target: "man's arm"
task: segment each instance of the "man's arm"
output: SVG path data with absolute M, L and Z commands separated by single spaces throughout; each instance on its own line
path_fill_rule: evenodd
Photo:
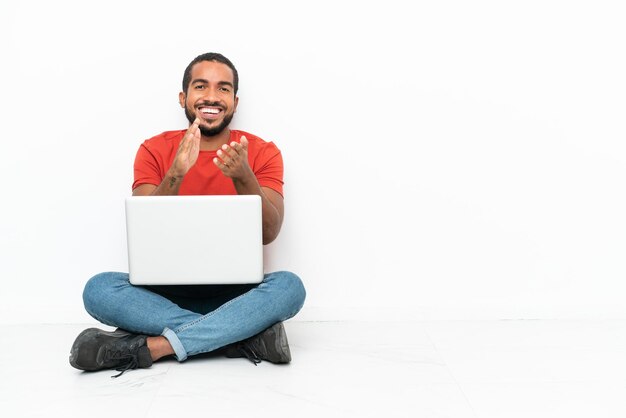
M 279 234 L 282 224 L 284 213 L 283 197 L 279 193 L 268 187 L 260 187 L 255 176 L 253 181 L 257 185 L 252 184 L 249 190 L 247 186 L 238 186 L 235 181 L 235 187 L 239 195 L 249 195 L 256 194 L 261 196 L 262 202 L 263 245 L 265 245 L 274 241 Z M 252 192 L 256 190 L 259 192 Z
M 137 187 L 133 190 L 133 196 L 162 195 L 177 195 L 183 178 L 192 166 L 196 163 L 199 153 L 201 135 L 198 127 L 200 119 L 196 119 L 187 131 L 181 141 L 172 165 L 166 174 L 160 185 L 144 184 Z
M 214 158 L 213 162 L 226 176 L 232 179 L 235 189 L 239 195 L 261 195 L 262 203 L 263 244 L 268 244 L 275 240 L 281 228 L 284 215 L 284 205 L 283 198 L 279 193 L 268 187 L 261 187 L 248 162 L 248 142 L 246 136 L 241 136 L 241 143 L 233 142 L 223 145 L 221 149 L 217 151 L 218 158 Z

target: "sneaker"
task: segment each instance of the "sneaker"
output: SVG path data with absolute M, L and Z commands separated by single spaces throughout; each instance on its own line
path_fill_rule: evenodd
M 282 321 L 275 324 L 271 327 L 256 335 L 245 340 L 230 345 L 225 348 L 225 356 L 231 358 L 237 358 L 246 357 L 256 365 L 264 360 L 277 364 L 288 363 L 292 360 L 285 330 Z
M 90 328 L 83 331 L 76 339 L 72 346 L 69 359 L 70 364 L 75 368 L 82 370 L 91 371 L 106 369 L 115 369 L 120 372 L 116 377 L 120 376 L 129 369 L 146 368 L 152 366 L 152 359 L 146 343 L 147 336 L 132 334 L 122 330 L 108 332 L 95 328 Z

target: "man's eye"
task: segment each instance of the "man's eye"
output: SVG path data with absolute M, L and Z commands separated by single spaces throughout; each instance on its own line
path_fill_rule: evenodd
M 197 85 L 196 84 L 195 89 L 203 89 L 204 87 L 204 85 Z
M 221 87 L 220 90 L 224 92 L 230 92 L 230 89 L 226 87 Z

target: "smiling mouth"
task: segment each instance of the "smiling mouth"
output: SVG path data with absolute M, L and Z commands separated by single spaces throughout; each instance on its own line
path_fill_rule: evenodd
M 217 107 L 208 106 L 204 106 L 199 108 L 198 109 L 198 115 L 202 117 L 204 119 L 214 119 L 218 117 L 222 112 L 222 109 Z

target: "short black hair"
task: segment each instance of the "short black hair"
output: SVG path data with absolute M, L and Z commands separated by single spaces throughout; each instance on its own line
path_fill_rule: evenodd
M 232 70 L 233 74 L 233 81 L 234 95 L 237 96 L 239 78 L 238 80 L 238 73 L 233 63 L 227 58 L 221 54 L 212 52 L 210 53 L 205 53 L 198 56 L 191 61 L 185 70 L 183 79 L 182 84 L 182 90 L 186 95 L 191 79 L 191 71 L 193 66 L 198 63 L 204 61 L 211 61 L 218 62 L 222 63 L 226 65 Z

